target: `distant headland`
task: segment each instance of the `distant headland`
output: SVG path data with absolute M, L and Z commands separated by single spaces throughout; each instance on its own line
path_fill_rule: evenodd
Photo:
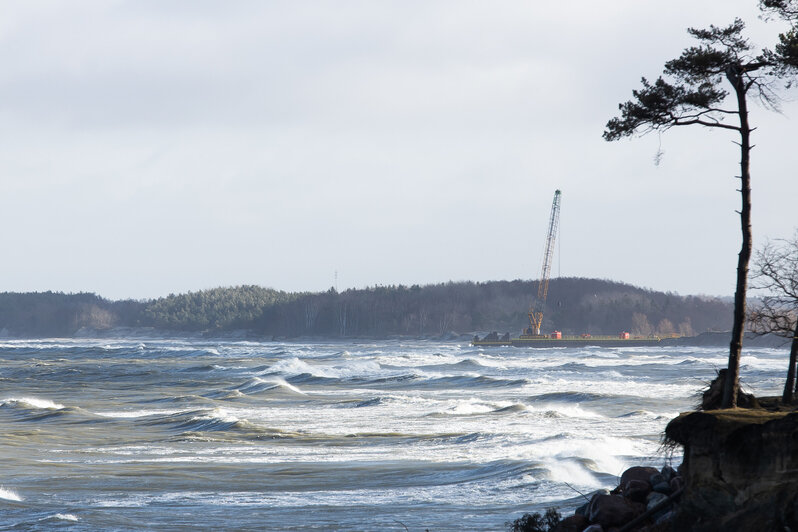
M 109 300 L 92 293 L 67 294 L 54 292 L 0 293 L 0 335 L 7 337 L 69 336 L 106 333 L 125 328 L 210 336 L 235 334 L 272 338 L 320 337 L 331 338 L 446 337 L 493 331 L 519 331 L 528 324 L 529 303 L 537 285 L 534 280 L 451 282 L 421 286 L 376 286 L 339 292 L 332 288 L 324 292 L 287 292 L 253 285 L 203 290 L 148 300 Z M 545 327 L 568 334 L 616 334 L 622 330 L 638 335 L 693 336 L 703 333 L 729 330 L 732 318 L 732 302 L 718 297 L 687 295 L 650 290 L 615 281 L 584 278 L 557 278 L 551 280 Z

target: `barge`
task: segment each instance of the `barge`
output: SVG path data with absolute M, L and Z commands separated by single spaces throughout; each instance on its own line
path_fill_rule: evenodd
M 590 346 L 607 347 L 631 347 L 656 346 L 660 344 L 661 338 L 656 336 L 640 337 L 633 337 L 628 333 L 624 332 L 616 336 L 595 336 L 586 334 L 578 336 L 564 336 L 558 332 L 547 335 L 537 335 L 523 334 L 516 338 L 510 338 L 509 333 L 500 337 L 495 331 L 482 338 L 475 336 L 471 343 L 472 346 L 496 347 L 504 346 L 544 348 L 565 347 L 586 347 Z

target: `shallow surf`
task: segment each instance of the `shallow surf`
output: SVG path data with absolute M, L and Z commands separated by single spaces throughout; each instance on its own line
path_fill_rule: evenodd
M 519 514 L 558 505 L 564 512 L 582 503 L 578 493 L 613 486 L 626 466 L 676 462 L 660 448 L 660 435 L 670 417 L 697 404 L 697 394 L 726 360 L 722 348 L 667 347 L 563 349 L 475 348 L 465 344 L 419 341 L 280 343 L 137 338 L 129 340 L 7 340 L 0 343 L 0 452 L 5 467 L 0 476 L 0 527 L 7 529 L 125 530 L 191 528 L 271 530 L 424 530 L 500 530 Z M 742 380 L 759 395 L 778 394 L 786 367 L 786 350 L 752 349 L 742 359 Z

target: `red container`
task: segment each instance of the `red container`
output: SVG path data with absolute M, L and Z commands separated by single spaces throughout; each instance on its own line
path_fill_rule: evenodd
M 628 332 L 622 332 L 621 334 L 620 332 L 619 338 L 625 340 L 630 339 L 630 333 Z
M 555 331 L 550 335 L 551 339 L 562 339 L 562 333 L 559 331 Z

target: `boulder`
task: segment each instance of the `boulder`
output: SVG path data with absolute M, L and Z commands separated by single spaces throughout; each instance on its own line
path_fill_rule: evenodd
M 602 526 L 598 524 L 593 524 L 583 530 L 582 532 L 604 532 L 604 530 Z
M 581 515 L 575 514 L 560 521 L 550 532 L 583 532 L 590 524 L 586 517 Z
M 600 494 L 605 495 L 609 495 L 611 492 L 608 490 L 603 488 L 594 491 L 589 494 L 587 502 L 579 507 L 575 510 L 575 514 L 581 515 L 587 517 L 588 515 L 588 510 L 590 502 L 596 495 Z
M 651 476 L 660 472 L 657 469 L 652 467 L 635 466 L 626 470 L 621 476 L 620 485 L 623 486 L 631 480 L 639 480 L 644 481 L 649 484 Z
M 617 495 L 604 495 L 598 494 L 592 498 L 588 508 L 588 518 L 591 523 L 598 524 L 605 528 L 609 528 L 625 524 L 644 512 L 645 506 Z
M 669 481 L 660 473 L 652 475 L 649 481 L 651 485 L 653 491 L 654 491 L 666 494 L 670 494 L 671 490 Z
M 657 492 L 651 492 L 648 496 L 646 502 L 647 509 L 649 509 L 658 503 L 668 498 L 668 496 L 664 494 Z
M 645 502 L 647 495 L 651 492 L 651 487 L 648 482 L 634 479 L 629 481 L 623 486 L 622 495 L 626 498 L 636 502 Z
M 678 474 L 671 466 L 665 465 L 662 469 L 660 473 L 665 479 L 668 483 L 674 477 Z
M 668 496 L 662 493 L 655 491 L 653 491 L 647 496 L 646 511 L 649 511 L 662 502 L 668 499 Z M 658 512 L 652 514 L 652 519 L 656 521 L 670 510 L 670 505 L 661 508 Z

